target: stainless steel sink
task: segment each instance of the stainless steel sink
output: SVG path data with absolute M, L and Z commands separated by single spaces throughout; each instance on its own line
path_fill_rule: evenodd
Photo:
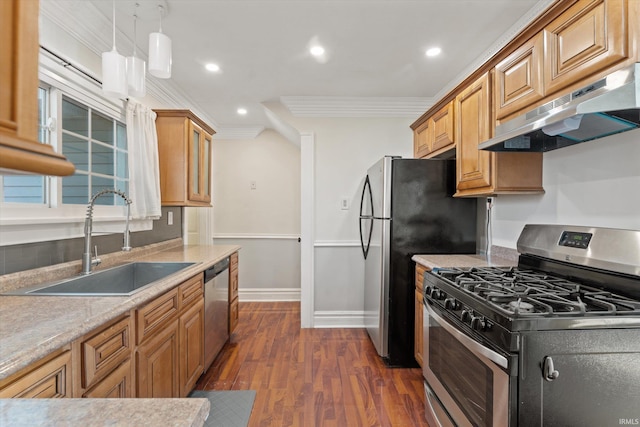
M 135 262 L 100 271 L 96 271 L 92 274 L 75 277 L 61 281 L 20 289 L 5 293 L 5 295 L 82 296 L 126 296 L 131 295 L 160 280 L 194 264 L 186 262 Z

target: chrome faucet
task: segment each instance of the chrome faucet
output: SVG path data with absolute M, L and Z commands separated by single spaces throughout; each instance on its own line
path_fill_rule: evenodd
M 97 198 L 105 194 L 115 194 L 123 198 L 127 205 L 127 210 L 125 227 L 123 239 L 123 244 L 122 251 L 131 251 L 130 241 L 129 223 L 130 211 L 130 206 L 132 202 L 124 192 L 113 189 L 106 189 L 97 193 L 93 196 L 88 204 L 84 228 L 84 252 L 82 258 L 82 274 L 85 275 L 91 274 L 93 265 L 94 267 L 102 262 L 97 256 L 97 246 L 95 252 L 95 258 L 92 259 L 91 250 L 92 221 L 94 204 Z

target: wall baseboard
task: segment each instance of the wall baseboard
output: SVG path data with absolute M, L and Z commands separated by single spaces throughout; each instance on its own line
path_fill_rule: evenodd
M 301 301 L 299 288 L 248 288 L 242 289 L 241 287 L 238 291 L 238 295 L 239 301 L 244 302 L 275 301 Z
M 314 311 L 314 328 L 364 328 L 364 312 L 360 311 Z

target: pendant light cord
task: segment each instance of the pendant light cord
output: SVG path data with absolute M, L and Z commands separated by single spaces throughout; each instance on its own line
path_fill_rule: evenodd
M 113 22 L 113 50 L 116 50 L 116 28 L 115 9 L 115 0 L 113 0 L 112 4 L 113 8 L 113 14 L 112 12 Z
M 160 17 L 160 19 L 159 32 L 162 33 L 162 24 L 163 6 L 161 5 L 158 6 Z

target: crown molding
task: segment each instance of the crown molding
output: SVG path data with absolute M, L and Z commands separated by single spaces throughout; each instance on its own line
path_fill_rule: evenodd
M 405 117 L 414 118 L 424 113 L 434 102 L 434 98 L 420 97 L 343 97 L 321 96 L 283 96 L 279 98 L 283 105 L 287 107 L 292 114 L 297 117 Z

